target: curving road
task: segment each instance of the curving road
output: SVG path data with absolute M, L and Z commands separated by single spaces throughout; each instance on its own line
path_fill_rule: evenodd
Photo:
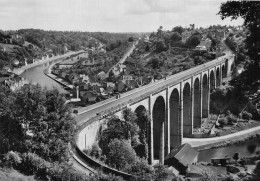
M 207 69 L 209 69 L 213 67 L 221 61 L 225 61 L 225 58 L 232 58 L 232 54 L 230 52 L 225 55 L 209 62 L 184 71 L 171 76 L 167 77 L 167 79 L 162 79 L 158 81 L 149 84 L 133 90 L 122 94 L 120 98 L 116 100 L 116 96 L 98 103 L 94 104 L 90 106 L 78 109 L 78 113 L 77 122 L 78 125 L 81 125 L 92 117 L 96 116 L 96 114 L 110 108 L 119 104 L 127 102 L 131 99 L 133 99 L 137 98 L 142 95 L 156 90 L 166 84 L 176 84 L 181 81 L 189 78 L 193 75 L 195 75 Z

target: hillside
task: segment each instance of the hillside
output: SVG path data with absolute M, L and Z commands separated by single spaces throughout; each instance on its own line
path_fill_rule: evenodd
M 225 37 L 225 33 L 228 32 L 228 28 L 219 26 L 212 26 L 208 28 L 204 29 L 202 28 L 198 29 L 190 28 L 184 28 L 180 27 L 174 27 L 171 31 L 167 30 L 162 30 L 161 26 L 157 31 L 152 33 L 148 36 L 144 36 L 139 42 L 139 43 L 131 56 L 127 58 L 125 64 L 130 68 L 130 72 L 132 72 L 137 75 L 152 75 L 155 79 L 159 79 L 163 77 L 171 75 L 193 67 L 197 65 L 202 64 L 211 60 L 219 56 L 226 50 L 226 46 L 222 41 Z
M 11 67 L 9 68 L 23 66 L 27 60 L 27 63 L 32 63 L 34 59 L 40 59 L 53 56 L 59 54 L 63 54 L 68 51 L 76 51 L 84 49 L 89 48 L 95 49 L 103 47 L 108 51 L 112 51 L 120 46 L 123 42 L 127 41 L 129 37 L 134 36 L 136 34 L 124 33 L 117 33 L 95 32 L 87 32 L 55 31 L 47 31 L 36 29 L 22 29 L 15 31 L 0 31 L 0 69 L 6 66 Z

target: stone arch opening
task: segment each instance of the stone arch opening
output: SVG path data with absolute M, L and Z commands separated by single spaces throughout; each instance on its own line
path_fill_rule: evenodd
M 200 82 L 199 78 L 196 78 L 194 82 L 194 99 L 193 104 L 194 102 L 193 111 L 193 117 L 194 125 L 193 123 L 194 128 L 202 127 L 201 126 L 201 93 Z
M 221 83 L 220 70 L 221 69 L 217 68 L 216 73 L 216 87 L 219 87 Z
M 215 75 L 213 69 L 210 73 L 210 91 L 212 92 L 215 88 Z
M 226 59 L 225 64 L 225 71 L 226 77 L 227 77 L 229 73 L 227 72 L 229 72 L 229 68 L 230 68 L 228 65 L 228 59 Z
M 181 130 L 180 113 L 180 97 L 178 89 L 174 89 L 171 94 L 169 102 L 170 110 L 170 149 L 177 147 L 181 145 Z
M 208 117 L 209 109 L 209 91 L 208 82 L 208 78 L 207 74 L 204 74 L 202 82 L 203 86 L 202 84 L 202 117 L 204 118 Z
M 164 149 L 164 131 L 165 115 L 165 111 L 166 107 L 164 99 L 162 96 L 159 96 L 156 100 L 153 107 L 152 118 L 153 116 L 153 141 L 154 159 L 164 158 L 164 151 L 161 149 Z
M 136 115 L 138 119 L 137 120 L 137 125 L 139 126 L 140 130 L 139 137 L 141 144 L 135 148 L 135 150 L 137 154 L 140 158 L 145 157 L 143 158 L 148 158 L 149 161 L 150 159 L 150 153 L 149 153 L 151 149 L 150 140 L 150 121 L 148 113 L 146 109 L 143 105 L 139 105 L 135 110 Z M 148 149 L 148 153 L 147 151 Z
M 186 137 L 192 134 L 192 128 L 193 130 L 192 124 L 192 110 L 191 93 L 191 87 L 189 83 L 187 83 L 184 85 L 183 94 L 183 136 Z
M 226 66 L 224 65 L 222 65 L 222 78 L 225 78 L 226 76 Z

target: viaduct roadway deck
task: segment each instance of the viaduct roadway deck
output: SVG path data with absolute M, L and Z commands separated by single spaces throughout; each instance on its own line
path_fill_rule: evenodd
M 181 72 L 167 77 L 166 80 L 164 79 L 159 80 L 149 84 L 122 94 L 120 98 L 118 99 L 115 97 L 102 101 L 87 107 L 81 108 L 78 109 L 77 124 L 81 125 L 88 120 L 93 117 L 97 115 L 96 114 L 108 109 L 114 106 L 124 103 L 128 102 L 130 99 L 134 99 L 139 97 L 149 92 L 155 91 L 159 88 L 167 84 L 175 85 L 176 84 L 180 82 L 188 79 L 194 75 L 196 75 L 213 67 L 225 61 L 225 58 L 230 58 L 232 54 L 229 51 L 227 54 L 223 56 L 206 63 Z

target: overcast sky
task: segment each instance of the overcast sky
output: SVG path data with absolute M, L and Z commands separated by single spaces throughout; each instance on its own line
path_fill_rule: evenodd
M 161 24 L 167 30 L 178 25 L 187 26 L 194 23 L 196 27 L 205 27 L 216 24 L 227 25 L 241 25 L 243 21 L 242 20 L 232 21 L 229 19 L 222 21 L 219 15 L 216 15 L 223 0 L 0 0 L 0 29 L 7 30 L 15 30 L 23 28 L 37 28 L 47 30 L 66 30 L 89 31 L 122 32 L 147 32 L 156 31 Z

